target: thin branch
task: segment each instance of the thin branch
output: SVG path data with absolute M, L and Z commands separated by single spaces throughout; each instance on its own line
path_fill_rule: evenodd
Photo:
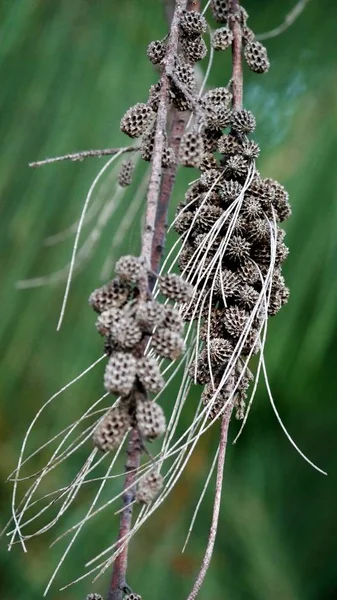
M 127 146 L 129 147 L 113 148 L 102 149 L 83 151 L 77 152 L 55 157 L 49 158 L 39 161 L 29 163 L 29 167 L 34 168 L 58 162 L 67 160 L 76 161 L 81 161 L 89 157 L 97 157 L 110 156 L 114 155 L 118 153 L 122 154 L 123 153 L 136 152 L 141 148 L 134 146 Z
M 158 267 L 153 261 L 160 261 L 161 252 L 153 257 L 153 248 L 156 229 L 156 221 L 161 195 L 163 170 L 162 165 L 162 159 L 167 125 L 168 105 L 169 75 L 173 72 L 175 56 L 177 55 L 179 35 L 179 21 L 182 11 L 186 8 L 187 0 L 177 0 L 172 20 L 167 46 L 165 64 L 161 76 L 160 102 L 158 107 L 152 164 L 147 196 L 147 203 L 143 236 L 142 241 L 141 255 L 150 267 Z M 128 454 L 127 469 L 130 469 L 125 479 L 123 499 L 123 506 L 118 537 L 117 548 L 123 546 L 114 563 L 112 577 L 108 594 L 108 600 L 122 600 L 123 590 L 128 589 L 126 581 L 126 575 L 128 552 L 128 543 L 123 543 L 131 529 L 132 521 L 133 504 L 135 493 L 134 484 L 137 477 L 137 465 L 139 465 L 142 448 L 139 442 L 138 432 L 135 428 L 131 434 L 128 447 Z M 147 293 L 149 281 L 145 281 L 143 292 Z M 169 202 L 170 192 L 162 202 Z M 165 224 L 167 207 L 163 211 Z
M 255 37 L 259 40 L 264 40 L 276 37 L 286 31 L 298 18 L 302 13 L 310 0 L 300 0 L 293 8 L 285 17 L 283 22 L 277 27 L 267 32 L 258 35 Z
M 200 590 L 203 583 L 211 561 L 217 532 L 222 493 L 223 477 L 223 473 L 225 461 L 229 425 L 233 407 L 232 403 L 222 417 L 219 446 L 219 453 L 217 467 L 217 471 L 214 502 L 212 519 L 208 541 L 201 567 L 191 592 L 189 595 L 187 600 L 195 600 Z

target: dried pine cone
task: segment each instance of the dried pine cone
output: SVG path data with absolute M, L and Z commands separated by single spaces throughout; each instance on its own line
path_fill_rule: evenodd
M 236 111 L 232 111 L 231 120 L 232 129 L 241 134 L 247 134 L 252 132 L 255 130 L 256 124 L 255 118 L 252 112 L 245 109 Z
M 183 165 L 189 167 L 194 167 L 198 168 L 202 160 L 204 152 L 204 148 L 203 139 L 202 135 L 196 132 L 185 132 L 182 138 L 180 143 L 179 154 L 179 162 Z
M 203 15 L 198 12 L 194 11 L 187 11 L 185 10 L 180 20 L 179 24 L 181 28 L 188 36 L 201 35 L 207 31 L 207 22 Z
M 145 130 L 149 124 L 154 115 L 154 113 L 150 105 L 142 103 L 138 103 L 127 110 L 121 120 L 120 127 L 123 132 L 127 135 L 132 138 L 136 138 L 143 134 Z
M 220 364 L 225 363 L 231 358 L 234 349 L 232 343 L 228 340 L 220 338 L 215 338 L 210 341 L 209 346 L 207 349 L 210 355 L 211 360 L 216 364 Z
M 184 326 L 182 318 L 178 310 L 173 307 L 169 305 L 164 305 L 164 319 L 162 323 L 163 327 L 177 333 L 182 334 Z
M 259 298 L 259 294 L 251 285 L 245 284 L 240 286 L 238 290 L 236 291 L 235 296 L 235 300 L 239 307 L 248 310 L 252 310 L 257 303 Z
M 149 301 L 138 301 L 136 309 L 135 318 L 140 326 L 147 331 L 152 331 L 153 328 L 161 324 L 165 317 L 165 307 L 161 304 L 153 299 Z
M 157 360 L 153 357 L 145 356 L 137 361 L 137 375 L 139 379 L 146 391 L 154 393 L 158 392 L 163 388 L 165 383 L 163 378 L 160 372 L 159 366 Z
M 229 15 L 230 9 L 230 0 L 212 0 L 211 3 L 211 9 L 214 19 L 218 22 L 222 23 L 226 23 Z
M 148 46 L 147 51 L 147 55 L 152 64 L 156 65 L 161 63 L 164 58 L 166 53 L 166 49 L 165 45 L 162 41 L 158 40 L 156 40 L 151 42 Z
M 230 203 L 236 199 L 237 199 L 240 194 L 242 190 L 242 186 L 239 182 L 232 180 L 228 180 L 230 181 L 224 181 L 221 188 L 221 193 L 225 203 L 229 204 Z
M 218 275 L 215 281 L 214 288 L 214 293 L 219 296 L 231 297 L 235 295 L 240 286 L 241 282 L 240 277 L 235 273 L 226 269 L 222 271 L 221 275 L 222 276 Z
M 162 408 L 156 403 L 151 400 L 143 400 L 137 402 L 135 416 L 138 429 L 142 436 L 149 440 L 153 440 L 163 435 L 166 429 L 166 419 Z
M 193 286 L 189 283 L 185 281 L 180 276 L 173 274 L 167 274 L 159 277 L 159 285 L 161 293 L 167 297 L 180 303 L 183 303 L 188 301 L 192 298 L 193 294 Z
M 104 336 L 108 336 L 110 332 L 111 328 L 114 323 L 119 321 L 123 314 L 121 310 L 116 307 L 111 307 L 100 314 L 96 322 L 96 327 L 99 333 Z
M 104 385 L 106 390 L 110 393 L 114 393 L 123 396 L 127 396 L 131 391 L 135 381 L 136 375 L 136 360 L 130 353 L 122 352 L 113 352 L 111 355 L 106 367 L 104 377 Z
M 163 486 L 163 478 L 157 470 L 153 469 L 149 474 L 145 475 L 139 480 L 138 487 L 136 494 L 136 501 L 140 503 L 149 504 L 156 497 Z
M 102 596 L 99 594 L 93 593 L 91 593 L 86 596 L 86 600 L 104 600 Z
M 193 64 L 201 60 L 206 57 L 207 51 L 207 47 L 203 39 L 199 37 L 192 38 L 183 37 L 181 40 L 181 44 L 184 55 L 187 61 Z
M 142 597 L 140 595 L 133 592 L 131 592 L 131 593 L 125 596 L 124 599 L 125 600 L 142 600 Z
M 134 165 L 132 161 L 130 160 L 125 160 L 122 164 L 117 178 L 118 182 L 121 187 L 125 187 L 129 186 L 132 182 L 132 176 L 134 169 Z
M 249 69 L 257 73 L 264 73 L 268 71 L 270 66 L 266 48 L 258 41 L 253 40 L 246 44 L 244 50 L 244 55 Z
M 168 329 L 157 329 L 151 339 L 152 347 L 155 352 L 159 355 L 164 358 L 169 358 L 172 360 L 174 360 L 180 356 L 184 349 L 184 340 L 179 334 Z
M 231 30 L 226 27 L 216 29 L 213 34 L 211 42 L 214 49 L 218 51 L 224 51 L 230 47 L 233 41 L 233 34 Z
M 145 274 L 145 267 L 144 260 L 140 257 L 128 255 L 122 257 L 115 263 L 115 270 L 121 279 L 128 281 L 128 282 L 137 283 L 141 277 Z
M 232 235 L 232 236 L 228 243 L 226 251 L 226 256 L 234 262 L 239 263 L 245 262 L 249 257 L 251 245 L 246 239 L 239 235 Z
M 131 424 L 130 417 L 126 406 L 121 403 L 111 409 L 101 422 L 99 423 L 94 432 L 93 439 L 95 446 L 104 452 L 107 452 L 112 450 L 119 446 L 123 439 Z
M 241 146 L 238 139 L 234 136 L 230 134 L 226 134 L 221 137 L 218 142 L 218 150 L 221 154 L 228 155 L 235 155 L 241 151 Z
M 131 349 L 135 347 L 140 341 L 142 337 L 142 332 L 136 321 L 133 317 L 123 316 L 116 320 L 111 324 L 110 331 L 110 337 L 113 343 L 114 343 L 119 347 L 123 349 Z
M 202 104 L 205 108 L 210 105 L 225 105 L 225 109 L 229 107 L 232 97 L 230 90 L 226 87 L 216 87 L 218 88 L 213 88 L 206 93 L 202 97 Z
M 128 301 L 131 290 L 130 286 L 125 282 L 117 278 L 92 292 L 89 298 L 89 303 L 96 312 L 100 313 L 112 307 L 121 307 Z

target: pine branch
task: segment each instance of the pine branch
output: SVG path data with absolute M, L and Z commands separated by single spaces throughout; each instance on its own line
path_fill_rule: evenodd
M 161 195 L 163 170 L 162 165 L 162 160 L 167 122 L 168 106 L 169 75 L 173 72 L 175 56 L 177 55 L 179 34 L 179 21 L 182 11 L 187 6 L 187 0 L 177 0 L 171 24 L 167 48 L 164 68 L 161 75 L 161 83 L 160 98 L 157 115 L 156 129 L 150 179 L 147 194 L 147 203 L 144 229 L 142 239 L 141 255 L 152 268 L 157 268 L 161 255 L 161 251 L 154 257 L 153 253 L 154 239 L 155 241 L 158 208 L 161 201 L 162 216 L 165 212 L 164 223 L 166 222 L 166 211 L 163 206 L 169 203 L 170 194 Z M 122 540 L 130 531 L 132 523 L 132 503 L 134 499 L 135 491 L 132 486 L 136 478 L 136 469 L 140 463 L 141 447 L 138 433 L 135 428 L 131 434 L 128 447 L 128 458 L 126 468 L 128 472 L 125 480 L 124 489 L 129 490 L 123 494 L 123 503 L 118 540 Z M 122 600 L 123 589 L 128 589 L 126 578 L 128 551 L 128 544 L 126 544 L 114 563 L 112 577 L 108 594 L 108 600 Z M 148 290 L 148 281 L 145 281 L 146 290 L 141 290 L 142 293 Z

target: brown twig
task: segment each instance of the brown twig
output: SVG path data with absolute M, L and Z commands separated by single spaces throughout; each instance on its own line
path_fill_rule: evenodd
M 129 146 L 122 148 L 110 148 L 93 150 L 83 151 L 45 159 L 43 160 L 29 163 L 29 167 L 34 168 L 58 162 L 67 160 L 76 161 L 81 161 L 89 157 L 97 157 L 108 156 L 113 155 L 119 153 L 123 153 L 136 152 L 141 148 L 134 146 Z
M 242 33 L 241 26 L 238 19 L 236 17 L 239 12 L 239 0 L 232 0 L 231 13 L 232 18 L 228 22 L 233 33 L 232 54 L 232 82 L 233 104 L 232 106 L 234 110 L 239 110 L 242 108 L 243 96 L 243 85 L 242 62 Z
M 222 417 L 221 424 L 219 447 L 219 452 L 217 466 L 217 470 L 214 501 L 212 518 L 206 550 L 204 556 L 200 570 L 196 579 L 192 590 L 187 600 L 195 600 L 200 590 L 203 583 L 211 561 L 217 532 L 222 492 L 223 478 L 223 474 L 225 462 L 228 435 L 228 431 L 233 405 L 231 404 L 224 413 Z
M 285 17 L 283 22 L 277 27 L 267 32 L 257 35 L 256 39 L 260 40 L 264 40 L 276 37 L 284 32 L 294 23 L 304 10 L 310 0 L 300 0 L 293 8 Z
M 150 178 L 147 195 L 147 203 L 144 229 L 142 239 L 141 255 L 146 261 L 148 266 L 152 267 L 154 238 L 156 230 L 156 220 L 161 191 L 162 177 L 162 160 L 167 123 L 169 76 L 174 70 L 174 59 L 177 54 L 179 34 L 179 21 L 182 11 L 186 6 L 188 0 L 176 0 L 167 46 L 165 64 L 161 76 L 160 102 L 158 107 L 154 147 Z M 127 472 L 124 488 L 128 490 L 123 495 L 123 505 L 117 546 L 122 544 L 121 540 L 130 532 L 132 521 L 132 504 L 135 492 L 133 486 L 136 476 L 135 465 L 139 465 L 141 452 L 137 430 L 133 430 L 128 447 L 127 471 L 129 465 L 133 465 L 132 471 Z M 128 551 L 128 543 L 126 543 L 114 563 L 112 577 L 107 600 L 121 600 L 126 583 L 126 574 Z

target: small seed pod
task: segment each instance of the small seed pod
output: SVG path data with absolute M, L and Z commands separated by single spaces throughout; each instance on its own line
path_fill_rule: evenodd
M 210 5 L 213 16 L 216 21 L 222 23 L 226 23 L 229 15 L 230 9 L 230 0 L 212 0 Z
M 125 280 L 132 283 L 137 283 L 138 281 L 146 272 L 144 260 L 140 257 L 127 255 L 122 257 L 115 263 L 115 270 L 121 279 Z
M 249 28 L 247 26 L 243 26 L 245 27 L 242 27 L 242 40 L 244 45 L 254 41 L 255 39 L 255 35 L 253 31 Z
M 166 429 L 166 420 L 162 407 L 151 400 L 143 400 L 137 402 L 135 415 L 137 426 L 141 435 L 145 437 L 148 440 L 153 440 L 163 435 Z
M 137 375 L 140 381 L 144 387 L 146 391 L 153 393 L 158 393 L 164 386 L 165 382 L 160 372 L 159 366 L 157 360 L 153 357 L 145 356 L 137 361 Z
M 126 595 L 124 598 L 124 600 L 142 600 L 142 597 L 140 595 L 133 592 L 130 592 L 132 593 Z
M 245 109 L 236 111 L 232 111 L 231 122 L 232 127 L 235 132 L 242 134 L 246 134 L 250 133 L 254 131 L 256 126 L 256 121 L 254 116 L 252 112 Z
M 243 331 L 246 325 L 248 317 L 247 312 L 241 309 L 240 310 L 237 306 L 233 306 L 225 309 L 223 318 L 225 327 L 228 333 L 235 339 L 239 338 Z
M 180 58 L 179 59 L 176 57 L 174 62 L 175 76 L 176 79 L 187 88 L 188 91 L 192 93 L 194 91 L 196 83 L 195 80 L 195 76 L 194 67 Z
M 244 55 L 249 69 L 256 73 L 265 73 L 269 70 L 270 64 L 268 57 L 266 48 L 258 41 L 251 41 L 245 45 L 244 51 Z
M 188 11 L 184 10 L 181 18 L 179 24 L 181 28 L 188 36 L 201 35 L 207 31 L 207 22 L 204 16 L 198 12 L 194 11 Z
M 225 405 L 233 395 L 233 391 L 235 383 L 233 376 L 230 376 L 228 380 L 222 388 L 218 391 L 213 389 L 212 382 L 206 385 L 203 392 L 201 396 L 202 403 L 209 408 L 208 418 L 211 420 L 218 418 L 220 414 L 223 414 Z
M 209 129 L 221 130 L 230 126 L 231 122 L 232 111 L 228 109 L 223 105 L 218 104 L 216 105 L 209 105 L 204 108 L 204 115 L 206 127 Z
M 99 594 L 93 593 L 91 593 L 86 596 L 86 600 L 104 600 L 102 596 Z
M 202 135 L 196 132 L 185 132 L 181 140 L 179 151 L 179 161 L 181 165 L 188 167 L 193 167 L 198 168 L 202 160 L 204 152 L 204 148 L 203 139 Z
M 149 104 L 138 103 L 127 110 L 121 120 L 120 127 L 122 132 L 132 138 L 136 138 L 143 134 L 149 124 L 151 120 L 154 116 L 154 112 Z
M 203 351 L 197 359 L 190 364 L 188 371 L 189 375 L 194 382 L 200 385 L 206 385 L 210 381 L 211 377 L 210 372 L 210 368 L 208 362 L 207 355 Z
M 155 499 L 155 498 L 161 490 L 163 486 L 163 478 L 157 469 L 153 469 L 149 474 L 145 475 L 139 480 L 138 487 L 136 494 L 136 502 L 141 503 L 148 504 Z
M 149 94 L 148 103 L 151 107 L 154 112 L 157 112 L 159 104 L 160 98 L 161 83 L 157 81 L 157 84 L 152 85 L 149 90 Z
M 147 51 L 147 56 L 151 63 L 155 65 L 160 64 L 164 58 L 166 53 L 166 48 L 165 44 L 161 41 L 160 40 L 156 40 L 151 42 L 148 46 Z
M 182 334 L 184 326 L 182 318 L 178 310 L 173 307 L 169 305 L 164 305 L 164 312 L 165 316 L 162 323 L 162 327 L 170 330 L 179 334 Z
M 203 39 L 199 37 L 193 38 L 181 37 L 181 44 L 184 55 L 187 61 L 193 64 L 203 59 L 207 54 L 207 47 Z
M 162 166 L 164 167 L 168 167 L 174 165 L 176 162 L 175 152 L 174 152 L 173 148 L 168 146 L 164 146 L 163 150 L 162 159 Z
M 194 213 L 189 211 L 182 211 L 176 218 L 174 224 L 174 229 L 180 236 L 190 228 L 194 218 Z
M 106 366 L 104 377 L 104 385 L 106 390 L 110 393 L 114 393 L 123 396 L 127 396 L 131 391 L 135 381 L 136 375 L 136 360 L 130 353 L 122 352 L 113 352 L 110 357 L 109 361 Z
M 217 147 L 218 139 L 221 137 L 222 133 L 221 129 L 215 129 L 205 128 L 203 131 L 202 136 L 203 134 L 204 148 L 205 152 L 211 152 L 216 151 Z
M 217 51 L 224 51 L 230 47 L 233 41 L 233 34 L 231 30 L 227 27 L 216 29 L 213 35 L 211 41 L 213 48 Z
M 246 239 L 239 235 L 233 235 L 229 241 L 226 252 L 226 256 L 234 262 L 237 263 L 242 263 L 246 261 L 249 257 L 251 245 Z
M 224 200 L 226 204 L 230 204 L 232 201 L 237 199 L 240 194 L 242 190 L 242 186 L 239 182 L 232 180 L 228 180 L 230 181 L 224 181 L 222 184 L 221 189 L 221 193 Z
M 250 222 L 247 231 L 246 235 L 248 240 L 253 243 L 266 243 L 266 242 L 270 243 L 271 229 L 274 229 L 273 225 L 265 218 L 257 218 Z
M 131 290 L 130 286 L 125 282 L 117 278 L 92 292 L 89 298 L 89 304 L 96 312 L 100 313 L 112 307 L 121 307 L 126 303 L 129 298 Z
M 148 301 L 138 301 L 136 309 L 135 317 L 137 322 L 145 331 L 149 332 L 153 330 L 153 328 L 161 324 L 165 317 L 165 310 L 163 305 L 158 302 L 154 300 Z
M 122 316 L 117 320 L 116 320 L 111 324 L 110 331 L 110 338 L 116 345 L 122 349 L 131 349 L 135 347 L 140 341 L 143 335 L 141 330 L 135 319 L 132 317 Z
M 100 314 L 96 322 L 96 327 L 99 333 L 104 336 L 109 336 L 111 328 L 115 322 L 117 322 L 121 319 L 122 315 L 122 311 L 115 307 L 111 307 Z
M 131 424 L 130 417 L 126 406 L 119 404 L 117 406 L 113 407 L 98 425 L 93 434 L 93 441 L 96 447 L 105 452 L 111 451 L 118 447 L 122 441 Z
M 122 164 L 117 178 L 118 182 L 121 187 L 125 187 L 129 186 L 132 182 L 132 176 L 134 169 L 134 165 L 132 161 L 130 160 L 125 160 Z
M 184 349 L 184 340 L 179 334 L 168 329 L 158 329 L 153 335 L 151 339 L 152 347 L 153 349 L 159 356 L 173 360 L 177 359 L 182 353 Z

